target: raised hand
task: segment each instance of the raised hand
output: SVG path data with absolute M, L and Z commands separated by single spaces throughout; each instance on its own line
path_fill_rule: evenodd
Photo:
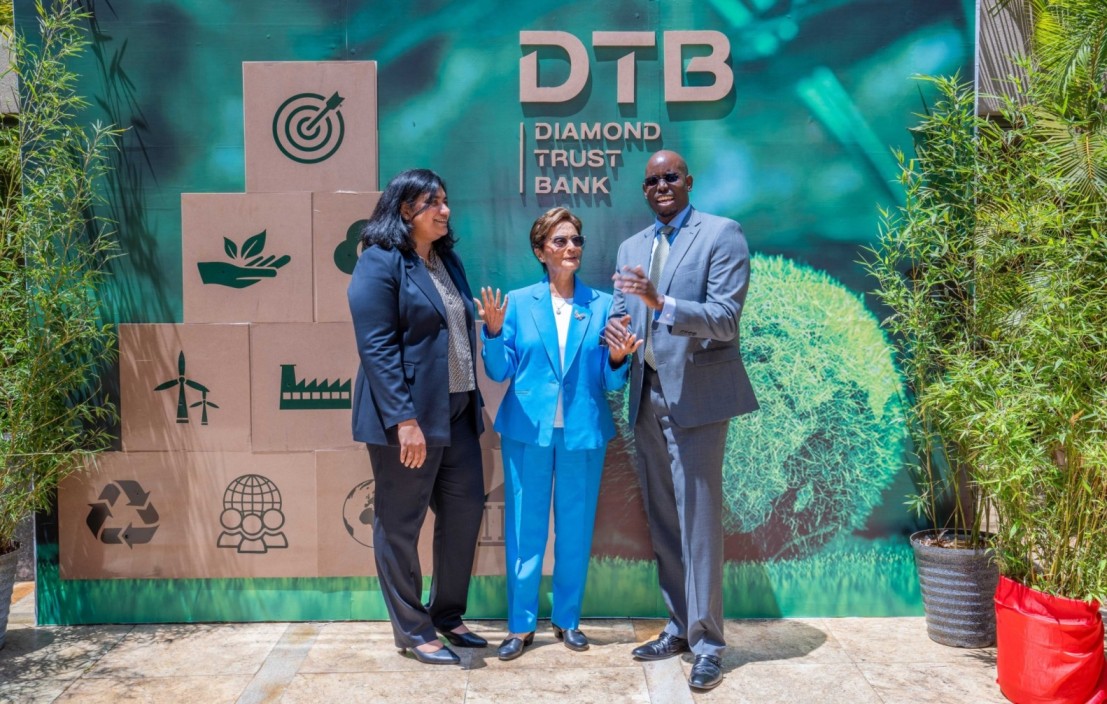
M 638 295 L 650 309 L 659 310 L 663 308 L 665 300 L 660 294 L 641 265 L 632 267 L 624 266 L 612 275 L 613 286 L 626 295 Z
M 492 287 L 481 287 L 481 299 L 473 298 L 477 311 L 484 323 L 489 337 L 497 337 L 501 332 L 509 296 L 503 294 L 501 302 L 501 292 L 498 288 L 493 292 Z
M 632 319 L 628 314 L 621 317 L 609 319 L 605 328 L 604 337 L 608 347 L 611 364 L 616 367 L 620 366 L 626 357 L 633 354 L 644 344 L 644 340 L 638 339 L 636 335 L 628 330 Z

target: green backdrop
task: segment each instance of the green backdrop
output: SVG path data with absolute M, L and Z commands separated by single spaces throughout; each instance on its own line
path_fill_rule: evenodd
M 105 190 L 124 250 L 104 305 L 119 322 L 181 322 L 180 193 L 244 191 L 241 62 L 245 61 L 377 60 L 381 184 L 400 169 L 423 165 L 441 172 L 447 183 L 459 249 L 474 286 L 519 287 L 541 275 L 525 241 L 535 215 L 554 204 L 570 205 L 582 218 L 589 244 L 581 277 L 608 291 L 617 244 L 651 220 L 639 186 L 647 153 L 663 147 L 682 152 L 695 178 L 694 206 L 741 221 L 755 257 L 742 346 L 765 410 L 735 423 L 727 452 L 727 616 L 921 614 L 911 555 L 905 537 L 916 525 L 902 505 L 911 483 L 903 470 L 899 388 L 889 347 L 862 293 L 871 286 L 856 261 L 875 236 L 877 208 L 901 200 L 891 148 L 910 148 L 909 126 L 926 99 L 911 74 L 972 72 L 975 4 L 967 0 L 699 0 L 501 3 L 490 0 L 379 2 L 360 0 L 242 0 L 238 2 L 91 0 L 93 49 L 77 65 L 91 106 L 84 117 L 128 127 Z M 56 535 L 47 519 L 39 528 L 39 620 L 46 623 L 385 617 L 373 579 L 59 581 Z M 728 38 L 735 87 L 721 100 L 693 104 L 665 101 L 663 32 L 713 29 Z M 590 78 L 579 96 L 563 104 L 520 103 L 520 59 L 536 47 L 520 47 L 519 31 L 553 31 L 575 35 L 588 51 Z M 597 546 L 585 609 L 591 615 L 663 614 L 647 545 L 622 549 L 613 539 Z M 535 194 L 535 177 L 573 175 L 573 169 L 539 167 L 535 148 L 620 150 L 616 164 L 592 172 L 606 179 L 608 193 Z M 536 124 L 626 123 L 658 124 L 661 139 L 540 143 Z M 617 51 L 592 46 L 593 31 L 654 33 L 656 47 L 638 50 L 635 102 L 616 102 Z M 471 605 L 474 616 L 503 615 L 503 579 L 477 578 Z M 569 76 L 563 53 L 539 50 L 539 81 L 551 87 Z M 609 453 L 608 476 L 629 472 L 626 428 Z M 34 32 L 32 0 L 15 0 L 17 28 Z M 624 518 L 616 510 L 600 517 L 610 535 L 617 535 Z M 690 74 L 688 85 L 708 85 L 710 76 Z M 689 47 L 684 63 L 705 52 Z

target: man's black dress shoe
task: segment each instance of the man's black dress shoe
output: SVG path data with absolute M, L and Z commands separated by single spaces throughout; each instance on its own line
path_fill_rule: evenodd
M 447 630 L 437 629 L 440 634 L 453 646 L 467 648 L 483 648 L 488 646 L 487 640 L 471 632 L 465 633 L 457 633 Z
M 689 651 L 688 640 L 663 632 L 657 639 L 646 643 L 636 648 L 632 652 L 633 656 L 642 660 L 661 660 Z
M 708 655 L 697 655 L 688 680 L 690 687 L 701 690 L 709 690 L 714 688 L 722 682 L 723 678 L 720 659 L 716 656 Z
M 447 647 L 444 646 L 436 651 L 423 651 L 413 647 L 402 649 L 406 652 L 411 653 L 415 659 L 424 664 L 445 665 L 460 664 L 460 658 L 452 651 Z
M 562 640 L 567 648 L 576 651 L 586 651 L 589 647 L 589 642 L 586 636 L 578 629 L 563 629 L 555 624 L 551 624 L 555 636 L 558 640 Z
M 524 636 L 526 638 L 510 637 L 504 640 L 498 648 L 498 658 L 503 661 L 513 660 L 521 656 L 525 647 L 532 644 L 534 636 L 534 631 Z

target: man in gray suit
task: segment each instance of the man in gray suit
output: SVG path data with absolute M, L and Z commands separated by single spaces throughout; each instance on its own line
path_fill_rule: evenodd
M 649 158 L 642 188 L 657 221 L 623 242 L 618 251 L 614 299 L 605 335 L 611 341 L 621 340 L 630 330 L 647 342 L 632 360 L 629 418 L 635 432 L 637 469 L 647 511 L 651 538 L 658 563 L 660 586 L 671 617 L 660 637 L 633 650 L 635 658 L 659 661 L 689 650 L 696 656 L 688 683 L 695 689 L 712 689 L 723 680 L 719 656 L 725 647 L 722 610 L 723 533 L 722 528 L 722 466 L 729 419 L 759 408 L 739 351 L 739 325 L 749 282 L 749 250 L 738 222 L 696 211 L 688 202 L 693 180 L 681 155 L 671 151 L 659 151 Z

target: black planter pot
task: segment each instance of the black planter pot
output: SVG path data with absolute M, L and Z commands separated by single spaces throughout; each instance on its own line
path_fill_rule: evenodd
M 996 634 L 994 596 L 999 576 L 991 549 L 967 549 L 932 546 L 922 543 L 926 538 L 935 536 L 937 531 L 927 530 L 914 533 L 910 539 L 914 553 L 924 604 L 928 636 L 935 642 L 952 647 L 973 648 L 989 647 L 995 644 Z
M 14 585 L 16 568 L 18 562 L 19 552 L 18 549 L 9 552 L 0 554 L 0 650 L 4 647 Z

